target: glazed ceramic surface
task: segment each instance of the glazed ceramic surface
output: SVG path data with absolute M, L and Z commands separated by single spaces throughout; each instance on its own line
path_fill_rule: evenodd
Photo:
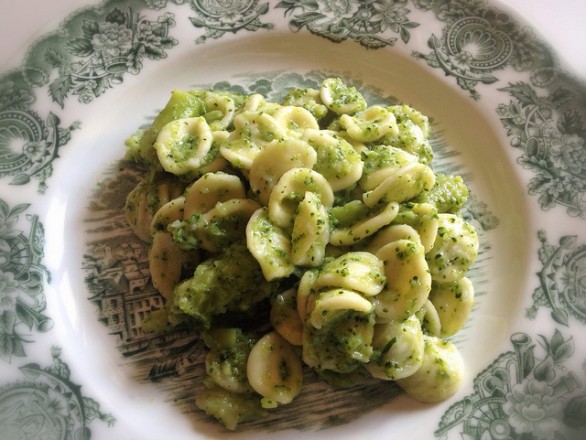
M 76 9 L 30 44 L 15 67 L 0 73 L 0 416 L 0 439 L 160 439 L 220 438 L 229 435 L 244 438 L 351 438 L 367 434 L 370 438 L 473 439 L 580 439 L 586 431 L 586 158 L 586 84 L 559 65 L 558 57 L 533 29 L 502 4 L 489 1 L 407 0 L 335 1 L 331 0 L 110 0 Z M 432 119 L 435 169 L 462 175 L 472 192 L 463 214 L 479 231 L 480 255 L 470 274 L 476 286 L 476 304 L 466 327 L 454 340 L 466 362 L 465 384 L 455 396 L 436 406 L 419 404 L 401 394 L 395 386 L 378 383 L 346 389 L 332 389 L 306 373 L 304 391 L 294 403 L 229 433 L 195 407 L 195 395 L 202 387 L 204 350 L 195 334 L 144 334 L 140 321 L 163 301 L 150 282 L 146 247 L 129 230 L 123 215 L 124 198 L 142 175 L 138 168 L 124 161 L 124 140 L 155 117 L 172 90 L 202 87 L 261 94 L 278 101 L 289 87 L 318 87 L 323 77 L 338 75 L 357 86 L 371 102 L 407 102 Z

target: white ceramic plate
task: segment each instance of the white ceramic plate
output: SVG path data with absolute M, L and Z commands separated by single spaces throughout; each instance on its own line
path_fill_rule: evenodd
M 359 85 L 367 96 L 393 96 L 432 117 L 438 167 L 463 174 L 473 194 L 465 214 L 481 234 L 481 254 L 471 274 L 477 288 L 477 304 L 465 329 L 455 340 L 466 361 L 466 382 L 456 396 L 439 405 L 419 405 L 387 385 L 337 391 L 309 379 L 302 395 L 291 406 L 281 408 L 262 421 L 244 424 L 236 435 L 246 438 L 350 438 L 367 434 L 374 439 L 405 435 L 411 438 L 517 439 L 582 438 L 586 425 L 586 391 L 584 386 L 586 303 L 586 86 L 558 66 L 556 56 L 526 26 L 491 2 L 423 0 L 351 2 L 331 1 L 114 0 L 72 12 L 65 21 L 30 45 L 19 67 L 0 75 L 0 427 L 0 438 L 175 438 L 217 438 L 228 434 L 194 407 L 194 392 L 201 387 L 201 350 L 190 334 L 162 337 L 142 334 L 139 322 L 159 300 L 145 271 L 144 249 L 126 228 L 120 207 L 136 175 L 121 163 L 124 139 L 157 113 L 173 89 L 204 85 L 230 86 L 276 98 L 285 86 L 314 85 L 327 73 L 339 74 Z

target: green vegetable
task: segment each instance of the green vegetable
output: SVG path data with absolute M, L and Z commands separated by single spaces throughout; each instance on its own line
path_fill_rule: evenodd
M 259 396 L 251 394 L 239 394 L 231 392 L 219 387 L 213 386 L 197 394 L 195 399 L 197 407 L 215 418 L 229 430 L 235 430 L 240 423 L 260 418 L 266 414 L 261 405 Z
M 434 186 L 428 191 L 423 192 L 413 200 L 413 202 L 422 203 L 430 203 L 435 205 L 439 213 L 458 213 L 467 201 L 469 193 L 467 188 L 463 180 L 460 176 L 437 173 Z
M 219 256 L 207 259 L 197 266 L 193 277 L 183 282 L 174 291 L 174 302 L 181 311 L 193 317 L 205 327 L 209 328 L 214 317 L 230 311 L 245 311 L 252 308 L 272 293 L 275 284 L 265 280 L 259 265 L 243 242 L 237 242 L 228 247 Z
M 156 152 L 153 147 L 157 137 L 162 128 L 168 123 L 177 119 L 201 116 L 205 113 L 205 107 L 204 102 L 200 97 L 188 92 L 176 90 L 172 92 L 171 97 L 162 111 L 157 116 L 150 127 L 146 131 L 137 133 L 127 140 L 127 152 L 126 156 L 128 160 L 141 161 L 149 165 L 158 167 L 158 162 Z

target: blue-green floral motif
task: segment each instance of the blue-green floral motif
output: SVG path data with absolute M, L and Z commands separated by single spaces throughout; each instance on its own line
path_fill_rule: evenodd
M 456 79 L 458 85 L 469 93 L 475 99 L 479 99 L 480 95 L 476 89 L 478 84 L 492 84 L 499 80 L 493 73 L 511 66 L 516 70 L 523 71 L 551 64 L 551 57 L 529 29 L 519 26 L 508 14 L 487 6 L 484 0 L 414 0 L 415 7 L 424 11 L 433 11 L 437 18 L 444 23 L 441 35 L 432 34 L 427 42 L 431 50 L 429 53 L 414 52 L 413 56 L 426 61 L 429 66 L 443 70 L 448 75 Z
M 410 38 L 410 30 L 420 25 L 408 18 L 410 10 L 406 7 L 408 0 L 375 0 L 364 2 L 359 2 L 348 0 L 325 0 L 321 1 L 309 0 L 282 0 L 275 7 L 285 9 L 285 15 L 292 15 L 288 25 L 295 33 L 305 28 L 312 33 L 323 37 L 335 42 L 339 42 L 349 39 L 353 40 L 368 48 L 379 48 L 387 46 L 392 46 L 398 41 L 396 37 L 387 35 L 390 33 L 398 34 L 403 42 L 408 42 Z
M 564 236 L 559 240 L 559 244 L 555 246 L 548 243 L 545 231 L 539 231 L 539 238 L 541 245 L 538 255 L 543 267 L 538 274 L 540 286 L 533 292 L 533 305 L 527 309 L 527 317 L 534 320 L 540 308 L 550 308 L 552 318 L 557 322 L 568 326 L 570 317 L 573 317 L 582 324 L 586 324 L 586 245 L 577 245 L 577 236 Z
M 196 13 L 196 17 L 190 17 L 190 21 L 195 27 L 204 29 L 206 33 L 195 40 L 198 44 L 203 43 L 209 39 L 219 39 L 227 33 L 235 33 L 242 30 L 253 31 L 260 29 L 272 29 L 274 24 L 268 23 L 263 23 L 260 19 L 261 16 L 267 14 L 269 10 L 269 4 L 265 3 L 259 4 L 259 0 L 191 0 L 191 9 Z
M 66 128 L 60 126 L 60 121 L 58 116 L 50 112 L 43 118 L 29 108 L 35 103 L 35 97 L 30 86 L 24 79 L 21 72 L 17 71 L 6 74 L 0 78 L 0 177 L 11 177 L 9 183 L 13 185 L 25 185 L 35 178 L 38 182 L 38 192 L 42 194 L 46 189 L 46 181 L 53 173 L 53 162 L 58 156 L 59 149 L 71 139 L 71 132 L 80 126 L 77 122 Z
M 435 433 L 436 438 L 445 439 L 450 431 L 459 431 L 461 440 L 494 440 L 498 439 L 543 440 L 576 438 L 571 436 L 586 428 L 586 396 L 581 388 L 579 377 L 584 374 L 570 371 L 563 365 L 574 355 L 575 343 L 572 337 L 566 339 L 557 329 L 550 338 L 538 334 L 539 353 L 535 353 L 538 347 L 527 333 L 516 333 L 511 336 L 513 350 L 503 353 L 485 370 L 474 379 L 474 392 L 450 407 L 443 416 Z
M 91 438 L 90 423 L 97 419 L 111 426 L 115 423 L 115 418 L 101 411 L 98 402 L 82 395 L 80 386 L 70 381 L 70 369 L 61 359 L 61 348 L 51 347 L 51 353 L 53 362 L 50 366 L 43 368 L 36 364 L 28 364 L 19 368 L 25 380 L 7 384 L 0 388 L 0 426 L 2 426 L 1 438 L 8 439 L 78 440 Z
M 51 98 L 63 108 L 67 98 L 73 95 L 82 103 L 89 103 L 116 85 L 123 82 L 125 74 L 137 75 L 141 71 L 145 59 L 156 60 L 165 58 L 168 50 L 178 44 L 177 40 L 169 35 L 169 31 L 175 24 L 174 15 L 168 12 L 160 16 L 155 20 L 150 20 L 138 11 L 144 8 L 144 4 L 138 0 L 130 0 L 124 3 L 112 1 L 100 7 L 91 8 L 75 14 L 62 25 L 60 32 L 51 34 L 37 42 L 29 52 L 24 62 L 23 71 L 28 82 L 35 87 L 48 85 Z
M 43 256 L 44 235 L 43 228 L 36 215 L 25 215 L 29 225 L 29 230 L 25 232 L 21 227 L 19 220 L 24 212 L 29 208 L 30 204 L 20 204 L 11 208 L 5 201 L 0 199 L 0 359 L 10 361 L 12 357 L 25 357 L 25 343 L 33 342 L 23 335 L 23 328 L 40 332 L 47 332 L 53 325 L 53 321 L 43 313 L 46 305 L 46 299 L 44 293 L 44 283 L 48 278 L 48 273 L 41 261 Z
M 529 181 L 528 189 L 530 194 L 538 196 L 538 200 L 543 210 L 549 210 L 559 205 L 566 207 L 568 214 L 575 217 L 586 218 L 586 126 L 583 121 L 586 114 L 583 103 L 586 96 L 575 83 L 561 75 L 553 69 L 540 69 L 531 76 L 532 84 L 525 82 L 517 82 L 500 89 L 510 95 L 510 102 L 498 105 L 497 112 L 506 130 L 512 146 L 522 152 L 518 161 L 523 167 L 533 172 L 535 176 Z M 539 92 L 537 87 L 546 88 L 547 93 Z

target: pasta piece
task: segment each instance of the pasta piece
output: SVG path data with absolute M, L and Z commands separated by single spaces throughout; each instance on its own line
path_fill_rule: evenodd
M 300 89 L 296 88 L 289 91 L 283 100 L 283 105 L 288 106 L 296 106 L 304 108 L 310 112 L 317 120 L 321 120 L 328 112 L 327 107 L 322 103 L 319 90 L 308 88 Z
M 359 182 L 360 185 L 366 192 L 374 189 L 390 176 L 395 174 L 399 170 L 408 166 L 408 165 L 418 163 L 417 157 L 402 150 L 391 146 L 383 145 L 375 145 L 370 150 L 362 151 L 362 156 L 364 163 L 363 174 Z
M 199 217 L 195 225 L 195 235 L 199 242 L 200 247 L 210 252 L 217 253 L 225 246 L 240 239 L 243 235 L 245 231 L 245 226 L 250 218 L 256 210 L 261 207 L 258 203 L 250 199 L 231 199 L 225 202 L 218 202 L 215 207 Z
M 180 119 L 170 122 L 161 129 L 154 144 L 158 159 L 165 171 L 179 176 L 195 171 L 205 163 L 205 159 L 212 145 L 213 136 L 211 130 L 204 117 L 200 117 Z
M 152 173 L 139 182 L 135 188 L 129 193 L 126 200 L 124 209 L 127 222 L 137 237 L 146 242 L 151 242 L 151 225 L 154 217 L 161 207 L 170 201 L 180 196 L 184 189 L 184 184 L 169 175 L 161 173 Z
M 180 249 L 174 242 L 170 233 L 166 232 L 157 232 L 153 237 L 152 245 L 149 250 L 149 269 L 153 286 L 158 290 L 165 299 L 170 300 L 172 297 L 174 288 L 178 285 L 181 279 L 182 268 L 185 257 L 185 252 Z M 192 263 L 196 265 L 196 260 Z
M 314 291 L 315 281 L 319 275 L 319 270 L 315 269 L 311 269 L 304 272 L 303 276 L 301 277 L 297 291 L 297 310 L 299 317 L 304 322 L 308 314 L 308 305 L 310 296 Z M 313 307 L 312 304 L 309 308 Z
M 384 380 L 395 380 L 411 376 L 421 367 L 423 361 L 424 347 L 423 333 L 420 322 L 414 314 L 401 323 L 393 321 L 375 325 L 373 341 L 373 348 L 381 353 L 379 358 L 366 364 L 367 369 L 373 377 Z
M 151 235 L 152 237 L 157 232 L 166 230 L 167 226 L 175 221 L 183 219 L 185 199 L 184 195 L 171 200 L 161 207 L 155 214 L 152 219 L 150 227 Z
M 323 103 L 331 110 L 338 115 L 345 114 L 353 114 L 365 109 L 367 105 L 365 100 L 361 94 L 353 87 L 349 87 L 339 78 L 328 78 L 323 81 L 320 90 L 320 96 Z
M 454 282 L 437 285 L 433 285 L 430 294 L 429 299 L 436 309 L 441 325 L 440 337 L 447 337 L 452 336 L 461 330 L 472 309 L 474 302 L 474 288 L 471 282 L 468 278 L 464 277 Z
M 427 166 L 420 163 L 411 163 L 402 168 L 397 169 L 375 188 L 364 193 L 363 199 L 365 204 L 372 207 L 381 202 L 402 202 L 410 199 L 418 195 L 423 191 L 428 190 L 434 185 L 435 177 L 433 170 Z
M 440 337 L 441 333 L 441 323 L 439 315 L 433 303 L 428 299 L 424 305 L 416 314 L 421 322 L 421 326 L 424 331 L 426 335 Z
M 398 225 L 403 224 L 411 226 L 416 230 L 427 254 L 433 246 L 437 236 L 438 226 L 439 226 L 437 209 L 434 205 L 427 203 L 409 203 L 401 206 L 398 214 L 392 222 Z
M 416 110 L 409 106 L 405 105 L 388 106 L 388 110 L 394 114 L 396 118 L 399 130 L 398 135 L 389 135 L 380 140 L 381 143 L 399 148 L 416 156 L 421 163 L 426 165 L 430 163 L 433 157 L 433 151 L 428 140 L 431 132 L 428 118 Z
M 450 342 L 434 337 L 428 336 L 424 336 L 424 356 L 422 365 L 413 375 L 396 381 L 397 384 L 410 396 L 422 402 L 431 403 L 435 403 L 440 402 L 450 397 L 457 392 L 462 382 L 464 366 L 463 360 L 457 348 Z
M 421 241 L 420 236 L 414 228 L 405 224 L 399 224 L 395 225 L 390 225 L 380 230 L 369 244 L 367 250 L 372 253 L 375 254 L 384 246 L 394 241 L 402 239 L 409 240 L 420 243 Z
M 325 249 L 329 241 L 330 236 L 329 217 L 326 209 L 321 202 L 317 194 L 310 192 L 306 192 L 303 200 L 299 203 L 293 226 L 291 238 L 292 246 L 292 261 L 295 265 L 304 266 L 320 266 L 325 256 Z
M 275 111 L 273 116 L 278 123 L 280 123 L 285 131 L 295 136 L 300 136 L 307 129 L 312 129 L 316 130 L 319 129 L 319 125 L 315 117 L 307 110 L 301 107 L 291 106 L 284 106 Z
M 425 257 L 423 246 L 419 243 L 409 240 L 398 240 L 388 244 L 379 250 L 376 255 L 384 262 L 385 274 L 387 281 L 386 285 L 382 292 L 375 297 L 376 305 L 376 313 L 378 317 L 388 320 L 402 321 L 420 309 L 426 303 L 431 287 L 431 278 Z
M 363 164 L 359 153 L 346 140 L 339 136 L 333 131 L 316 130 L 308 129 L 304 131 L 302 139 L 309 143 L 317 152 L 317 160 L 314 169 L 325 177 L 335 192 L 351 186 L 359 180 L 362 174 Z
M 334 260 L 326 263 L 320 271 L 320 273 L 314 283 L 314 288 L 333 287 L 338 287 L 344 289 L 357 291 L 366 296 L 374 296 L 381 292 L 385 284 L 386 280 L 384 273 L 383 262 L 374 255 L 368 252 L 357 251 L 355 252 L 349 252 Z
M 373 354 L 372 342 L 374 331 L 374 315 L 372 311 L 367 313 L 348 309 L 331 315 L 331 319 L 322 321 L 323 325 L 319 328 L 314 327 L 308 319 L 304 325 L 303 340 L 303 359 L 306 364 L 320 373 L 326 371 L 345 374 L 359 371 L 371 358 Z
M 270 220 L 276 225 L 289 231 L 292 228 L 298 205 L 304 197 L 306 192 L 313 192 L 317 194 L 323 206 L 327 208 L 333 206 L 334 198 L 333 191 L 327 180 L 322 175 L 315 171 L 308 168 L 293 168 L 282 175 L 270 194 L 268 207 Z
M 388 203 L 383 207 L 381 211 L 365 219 L 359 221 L 349 226 L 341 228 L 336 228 L 331 232 L 330 243 L 335 246 L 347 246 L 355 244 L 374 234 L 385 226 L 391 223 L 397 214 L 399 209 L 398 203 Z
M 236 105 L 233 99 L 229 95 L 213 92 L 207 92 L 205 95 L 204 101 L 206 109 L 205 117 L 212 130 L 225 130 L 232 124 L 236 110 Z
M 228 391 L 240 394 L 252 392 L 252 388 L 249 383 L 247 377 L 247 359 L 255 342 L 254 338 L 237 328 L 216 328 L 206 331 L 203 335 L 204 342 L 209 349 L 205 359 L 206 372 L 215 384 Z
M 263 112 L 271 115 L 282 106 L 278 104 L 266 101 L 264 97 L 260 94 L 251 94 L 244 103 L 243 112 Z
M 185 197 L 184 218 L 188 218 L 195 214 L 205 213 L 214 207 L 217 203 L 233 199 L 242 199 L 246 198 L 245 190 L 241 181 L 237 176 L 220 172 L 215 173 L 209 173 L 204 175 L 193 183 L 185 192 Z
M 297 139 L 287 139 L 283 141 L 274 141 L 269 144 L 257 155 L 252 164 L 249 175 L 249 179 L 251 188 L 255 194 L 263 204 L 267 205 L 272 190 L 284 173 L 293 168 L 312 168 L 317 160 L 317 154 L 314 149 L 305 142 Z
M 342 128 L 346 129 L 347 134 L 354 140 L 362 142 L 373 142 L 378 140 L 385 135 L 397 135 L 399 131 L 396 122 L 395 115 L 386 109 L 380 106 L 372 106 L 352 116 L 344 114 L 340 117 L 339 122 Z
M 438 215 L 438 225 L 437 236 L 433 246 L 426 256 L 432 278 L 439 283 L 453 282 L 463 277 L 476 259 L 478 254 L 478 237 L 473 226 L 465 221 L 457 215 L 444 213 Z
M 297 293 L 296 289 L 290 289 L 277 295 L 272 303 L 270 314 L 270 321 L 272 325 L 279 334 L 283 338 L 292 345 L 298 346 L 302 345 L 302 333 L 303 323 L 297 311 Z
M 291 261 L 291 243 L 289 238 L 283 230 L 269 220 L 268 209 L 265 207 L 257 210 L 250 219 L 246 227 L 246 240 L 248 249 L 260 265 L 265 279 L 269 281 L 278 278 L 282 278 L 291 275 L 295 267 Z
M 264 397 L 262 403 L 264 407 L 274 407 L 280 404 L 289 404 L 301 391 L 303 377 L 301 361 L 292 346 L 274 331 L 263 336 L 253 347 L 248 358 L 247 367 L 247 375 L 249 383 L 256 392 Z
M 265 112 L 259 111 L 245 111 L 235 116 L 234 121 L 235 129 L 221 146 L 220 151 L 223 157 L 231 163 L 234 167 L 246 170 L 250 170 L 253 162 L 256 157 L 269 142 L 276 140 L 281 140 L 285 138 L 285 133 L 282 127 L 272 116 Z
M 337 288 L 331 290 L 327 290 L 319 293 L 311 311 L 310 320 L 312 326 L 319 329 L 335 318 L 341 313 L 344 313 L 350 310 L 366 314 L 373 310 L 373 304 L 367 299 L 355 291 L 345 289 Z

